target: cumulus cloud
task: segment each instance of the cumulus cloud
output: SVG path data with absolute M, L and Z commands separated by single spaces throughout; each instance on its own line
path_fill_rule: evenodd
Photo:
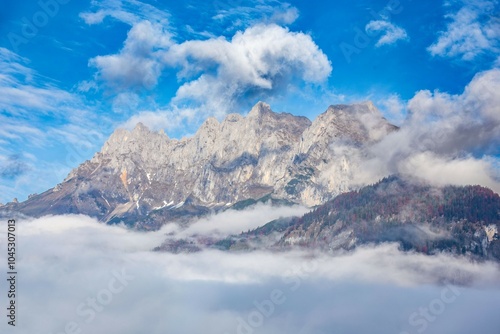
M 211 66 L 218 66 L 218 72 L 223 75 L 246 84 L 270 90 L 273 86 L 272 79 L 297 69 L 301 78 L 310 82 L 321 82 L 328 77 L 332 69 L 327 57 L 318 47 L 308 34 L 292 32 L 285 28 L 275 25 L 256 25 L 241 32 L 237 32 L 230 41 L 221 38 L 202 41 L 189 41 L 173 46 L 165 58 L 166 62 L 175 65 L 181 65 L 182 69 L 180 76 L 188 76 L 207 69 Z
M 490 158 L 482 159 L 476 159 L 471 157 L 457 158 L 442 157 L 430 152 L 423 152 L 411 156 L 401 162 L 398 167 L 401 173 L 405 174 L 429 181 L 433 184 L 443 186 L 452 184 L 457 185 L 483 185 L 488 186 L 498 193 L 500 193 L 500 182 L 492 175 L 497 174 L 492 165 L 494 159 Z
M 141 34 L 148 42 L 144 45 L 136 41 L 136 34 L 131 33 L 137 26 L 132 29 L 122 51 L 118 54 L 93 58 L 91 63 L 99 69 L 98 77 L 108 83 L 117 87 L 145 86 L 151 88 L 155 86 L 162 69 L 173 68 L 178 70 L 178 80 L 183 83 L 178 89 L 175 96 L 168 107 L 139 111 L 122 125 L 132 129 L 137 122 L 141 122 L 153 129 L 172 129 L 189 121 L 193 126 L 209 116 L 221 117 L 231 112 L 239 112 L 250 107 L 246 103 L 286 94 L 293 88 L 309 84 L 322 84 L 331 73 L 332 67 L 327 57 L 307 34 L 291 31 L 276 24 L 253 26 L 243 31 L 239 31 L 229 40 L 222 37 L 202 40 L 190 40 L 177 44 L 168 44 L 170 40 L 164 36 L 165 32 L 159 32 L 155 36 L 163 36 L 164 47 L 153 52 L 148 52 L 154 43 L 151 37 Z M 135 44 L 141 45 L 144 56 L 137 56 Z
M 103 85 L 110 93 L 119 93 L 113 98 L 112 107 L 115 112 L 133 115 L 120 125 L 132 129 L 138 121 L 153 129 L 174 129 L 189 122 L 193 128 L 209 116 L 221 117 L 230 112 L 246 111 L 255 101 L 290 93 L 293 88 L 322 84 L 332 71 L 329 60 L 308 34 L 292 31 L 281 26 L 293 23 L 299 15 L 298 9 L 288 3 L 271 0 L 243 0 L 229 6 L 220 1 L 209 6 L 216 14 L 211 18 L 224 26 L 229 21 L 231 26 L 220 37 L 204 33 L 196 34 L 191 26 L 186 28 L 190 33 L 191 38 L 178 43 L 174 35 L 177 29 L 169 25 L 169 13 L 151 5 L 135 0 L 92 1 L 92 10 L 82 13 L 81 17 L 88 25 L 101 24 L 107 17 L 123 22 L 131 26 L 122 49 L 114 54 L 100 55 L 90 59 L 89 66 L 96 69 L 94 80 L 80 83 L 78 89 L 85 92 L 98 89 Z M 146 105 L 137 100 L 139 91 L 156 89 L 161 76 L 176 74 L 180 87 L 168 105 Z M 233 38 L 223 37 L 233 33 Z
M 380 47 L 384 45 L 390 45 L 395 43 L 400 40 L 407 40 L 408 38 L 407 32 L 402 28 L 388 21 L 384 20 L 371 20 L 365 27 L 366 32 L 370 34 L 374 34 L 381 33 L 382 35 L 376 43 L 376 47 Z
M 500 141 L 500 120 L 498 112 L 500 81 L 500 70 L 494 69 L 477 74 L 460 95 L 452 95 L 440 92 L 420 91 L 408 102 L 409 117 L 398 132 L 392 134 L 373 147 L 373 152 L 385 162 L 390 172 L 401 172 L 408 173 L 439 184 L 481 184 L 499 192 L 498 171 L 491 164 L 499 153 Z
M 150 88 L 155 87 L 162 70 L 163 65 L 160 59 L 163 51 L 171 45 L 171 35 L 164 29 L 162 25 L 148 21 L 141 21 L 133 25 L 128 33 L 123 49 L 117 54 L 102 56 L 98 56 L 89 60 L 89 65 L 97 68 L 97 79 L 102 81 L 114 88 L 120 89 L 129 88 Z
M 205 251 L 193 254 L 174 254 L 150 252 L 164 237 L 165 231 L 147 232 L 130 231 L 120 226 L 107 226 L 85 216 L 57 216 L 18 222 L 18 234 L 24 236 L 18 246 L 18 316 L 17 331 L 24 333 L 63 333 L 68 326 L 77 326 L 85 333 L 125 332 L 130 333 L 288 333 L 327 333 L 337 330 L 347 333 L 384 333 L 417 332 L 421 325 L 410 321 L 410 317 L 425 319 L 418 311 L 423 307 L 432 310 L 433 304 L 446 308 L 446 312 L 437 311 L 435 320 L 427 322 L 427 333 L 470 333 L 472 324 L 474 329 L 486 334 L 498 333 L 497 305 L 500 292 L 498 264 L 474 263 L 444 255 L 430 256 L 401 252 L 392 244 L 358 249 L 354 252 L 335 256 L 295 251 L 282 253 L 255 252 L 251 253 L 228 253 L 217 251 Z M 447 286 L 440 283 L 459 280 L 469 282 L 468 286 Z M 0 247 L 5 248 L 5 228 L 0 233 Z M 4 320 L 0 325 L 0 331 L 10 332 Z
M 360 186 L 373 183 L 386 176 L 397 173 L 424 180 L 437 185 L 454 184 L 454 185 L 479 184 L 500 192 L 500 172 L 498 168 L 500 141 L 500 114 L 497 109 L 500 102 L 500 69 L 493 69 L 477 74 L 465 88 L 462 94 L 455 95 L 436 91 L 432 92 L 427 90 L 419 91 L 408 103 L 406 107 L 408 115 L 400 125 L 400 129 L 390 134 L 371 146 L 361 148 L 335 142 L 333 149 L 339 150 L 339 156 L 349 161 L 353 167 L 347 171 L 351 176 L 353 184 Z M 396 97 L 381 109 L 394 107 L 396 111 L 402 106 Z M 326 170 L 323 177 L 329 178 L 340 172 L 334 165 L 331 169 Z
M 168 106 L 149 108 L 139 111 L 128 120 L 126 124 L 137 121 L 147 122 L 153 118 L 153 113 L 160 111 L 159 116 L 167 118 L 161 124 L 178 124 L 196 117 L 195 124 L 208 116 L 221 117 L 229 112 L 239 112 L 248 108 L 257 100 L 289 93 L 293 87 L 302 87 L 306 85 L 320 85 L 325 82 L 332 70 L 330 62 L 308 34 L 291 31 L 287 28 L 277 25 L 291 23 L 298 15 L 297 9 L 286 3 L 260 3 L 259 12 L 269 14 L 266 20 L 261 19 L 243 27 L 229 39 L 223 36 L 188 40 L 179 43 L 175 41 L 166 21 L 144 15 L 130 20 L 117 16 L 129 1 L 109 0 L 103 6 L 109 11 L 100 11 L 84 16 L 88 23 L 98 23 L 102 21 L 102 17 L 111 16 L 128 23 L 132 26 L 122 49 L 117 54 L 101 55 L 91 59 L 88 65 L 96 69 L 95 82 L 85 82 L 80 85 L 78 89 L 85 90 L 94 89 L 96 81 L 115 91 L 120 91 L 122 96 L 115 99 L 116 111 L 123 110 L 123 90 L 156 89 L 161 74 L 178 72 L 177 76 L 180 86 Z
M 446 16 L 450 21 L 447 25 L 446 30 L 439 33 L 439 37 L 435 43 L 428 47 L 428 51 L 434 56 L 451 57 L 460 57 L 464 60 L 471 60 L 482 53 L 489 52 L 498 52 L 498 42 L 500 38 L 500 22 L 496 13 L 498 13 L 497 1 L 483 1 L 463 1 L 464 5 L 457 12 L 449 14 Z
M 429 125 L 420 136 L 420 145 L 424 145 L 437 152 L 456 153 L 461 151 L 474 152 L 478 151 L 493 154 L 498 154 L 499 140 L 498 134 L 500 130 L 500 115 L 498 111 L 498 104 L 500 100 L 500 69 L 494 69 L 478 73 L 467 86 L 461 95 L 452 95 L 440 92 L 420 91 L 409 101 L 408 108 L 411 114 L 409 122 L 416 125 L 424 123 Z M 429 136 L 423 138 L 427 131 Z
M 289 84 L 293 84 L 295 80 L 313 83 L 321 83 L 330 75 L 332 68 L 326 56 L 318 47 L 309 35 L 302 33 L 292 32 L 285 28 L 275 25 L 257 25 L 235 34 L 230 41 L 220 38 L 201 41 L 188 41 L 171 47 L 165 58 L 167 64 L 180 67 L 179 78 L 189 80 L 180 87 L 174 100 L 177 104 L 187 100 L 196 102 L 213 111 L 224 113 L 237 106 L 241 99 L 249 96 L 270 95 L 283 93 Z

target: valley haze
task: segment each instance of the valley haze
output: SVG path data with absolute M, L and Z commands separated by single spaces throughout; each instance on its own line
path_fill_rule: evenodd
M 2 283 L 0 287 L 1 333 L 46 334 L 122 333 L 139 334 L 272 334 L 291 333 L 498 334 L 500 330 L 500 61 L 500 2 L 496 0 L 443 0 L 428 2 L 404 0 L 376 0 L 324 2 L 267 0 L 201 1 L 104 0 L 100 1 L 32 0 L 4 5 L 0 17 L 0 255 Z

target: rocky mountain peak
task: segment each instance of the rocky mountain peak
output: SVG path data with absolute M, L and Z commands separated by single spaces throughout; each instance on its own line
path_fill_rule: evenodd
M 151 132 L 142 122 L 138 122 L 132 131 L 133 134 L 142 134 L 149 133 Z
M 379 111 L 376 107 L 371 100 L 367 100 L 369 101 L 366 101 L 359 104 L 366 105 L 369 110 L 373 112 L 379 112 Z
M 393 125 L 388 123 L 381 113 L 370 100 L 364 102 L 356 103 L 349 105 L 344 104 L 332 105 L 322 114 L 317 118 L 316 127 L 311 127 L 312 133 L 322 132 L 326 131 L 330 134 L 330 138 L 336 138 L 348 140 L 360 144 L 366 142 L 378 141 L 384 136 L 398 128 Z M 329 124 L 332 126 L 328 129 L 324 129 L 324 124 Z
M 193 137 L 184 138 L 180 140 L 170 139 L 162 132 L 152 132 L 141 122 L 132 130 L 117 129 L 93 158 L 72 171 L 69 177 L 55 188 L 19 204 L 26 214 L 69 213 L 81 213 L 96 217 L 106 222 L 126 221 L 159 226 L 175 213 L 190 207 L 195 214 L 201 208 L 208 209 L 227 206 L 249 199 L 256 199 L 266 196 L 310 206 L 321 204 L 341 192 L 349 189 L 350 179 L 349 169 L 355 162 L 338 155 L 335 145 L 339 143 L 356 147 L 369 143 L 389 133 L 392 128 L 371 103 L 332 106 L 312 122 L 307 118 L 286 113 L 275 113 L 265 102 L 258 102 L 246 117 L 238 114 L 230 114 L 220 123 L 214 118 L 207 119 Z M 49 205 L 54 201 L 60 204 L 56 206 Z
M 110 155 L 123 154 L 127 154 L 140 149 L 151 145 L 151 143 L 160 143 L 167 144 L 170 140 L 167 134 L 162 130 L 156 132 L 152 131 L 140 121 L 131 131 L 126 129 L 119 128 L 115 130 L 109 138 L 104 144 L 100 152 L 101 153 Z
M 260 118 L 266 115 L 270 115 L 275 113 L 271 110 L 271 109 L 270 105 L 264 102 L 260 101 L 251 109 L 251 110 L 248 115 L 249 118 Z
M 219 128 L 220 124 L 216 118 L 214 117 L 211 117 L 207 118 L 200 128 L 200 129 L 203 128 L 216 130 Z
M 217 119 L 213 117 L 208 117 L 205 121 L 200 127 L 196 133 L 195 137 L 206 137 L 208 136 L 213 138 L 220 129 L 220 124 Z

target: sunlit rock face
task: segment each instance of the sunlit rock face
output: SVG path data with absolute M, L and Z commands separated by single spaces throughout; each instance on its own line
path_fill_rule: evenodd
M 81 213 L 96 217 L 105 222 L 114 223 L 122 221 L 137 222 L 143 226 L 158 226 L 165 222 L 191 215 L 205 214 L 211 210 L 227 207 L 247 199 L 256 199 L 269 195 L 273 198 L 310 206 L 318 205 L 338 194 L 352 188 L 352 168 L 360 168 L 345 152 L 351 149 L 357 149 L 379 140 L 397 128 L 389 124 L 371 102 L 348 105 L 332 105 L 312 122 L 307 118 L 284 113 L 274 113 L 268 104 L 259 101 L 245 117 L 238 114 L 230 114 L 221 122 L 213 118 L 208 118 L 193 137 L 178 140 L 169 138 L 163 131 L 152 132 L 140 122 L 132 131 L 117 129 L 93 158 L 72 171 L 65 180 L 54 188 L 18 205 L 17 209 L 25 214 L 37 216 L 54 213 Z

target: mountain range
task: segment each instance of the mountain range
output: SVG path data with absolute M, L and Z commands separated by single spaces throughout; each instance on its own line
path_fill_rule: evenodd
M 62 214 L 85 214 L 108 224 L 124 223 L 131 228 L 153 231 L 170 222 L 188 223 L 196 218 L 230 209 L 239 210 L 262 201 L 276 205 L 302 205 L 312 209 L 302 217 L 278 219 L 254 230 L 223 239 L 209 238 L 168 239 L 156 249 L 170 252 L 196 251 L 206 247 L 228 250 L 272 249 L 277 250 L 302 247 L 332 251 L 353 249 L 361 245 L 386 242 L 398 242 L 403 249 L 430 254 L 443 251 L 476 258 L 500 260 L 500 196 L 491 190 L 478 186 L 454 187 L 436 187 L 401 176 L 391 176 L 373 185 L 358 187 L 352 171 L 364 168 L 357 159 L 350 159 L 346 151 L 359 150 L 377 142 L 399 129 L 387 121 L 371 102 L 348 105 L 332 105 L 314 120 L 286 113 L 274 113 L 268 104 L 259 101 L 247 115 L 228 114 L 222 122 L 209 117 L 194 135 L 188 138 L 171 139 L 163 131 L 153 132 L 140 123 L 132 130 L 117 129 L 93 157 L 76 168 L 58 185 L 21 203 L 10 203 L 0 207 L 1 212 L 15 212 L 34 217 Z
M 71 172 L 63 182 L 41 194 L 31 196 L 26 202 L 9 204 L 2 209 L 16 211 L 35 217 L 50 214 L 85 214 L 107 223 L 124 223 L 135 228 L 154 229 L 172 220 L 182 220 L 229 208 L 243 201 L 270 196 L 275 199 L 311 207 L 321 204 L 339 194 L 352 189 L 353 178 L 350 171 L 354 166 L 338 147 L 361 147 L 379 140 L 398 128 L 386 121 L 371 102 L 331 106 L 313 121 L 301 116 L 273 112 L 268 104 L 259 101 L 245 117 L 239 114 L 230 114 L 221 122 L 209 117 L 192 137 L 172 140 L 163 131 L 153 132 L 140 123 L 131 131 L 119 129 L 114 132 L 92 159 L 83 163 Z

